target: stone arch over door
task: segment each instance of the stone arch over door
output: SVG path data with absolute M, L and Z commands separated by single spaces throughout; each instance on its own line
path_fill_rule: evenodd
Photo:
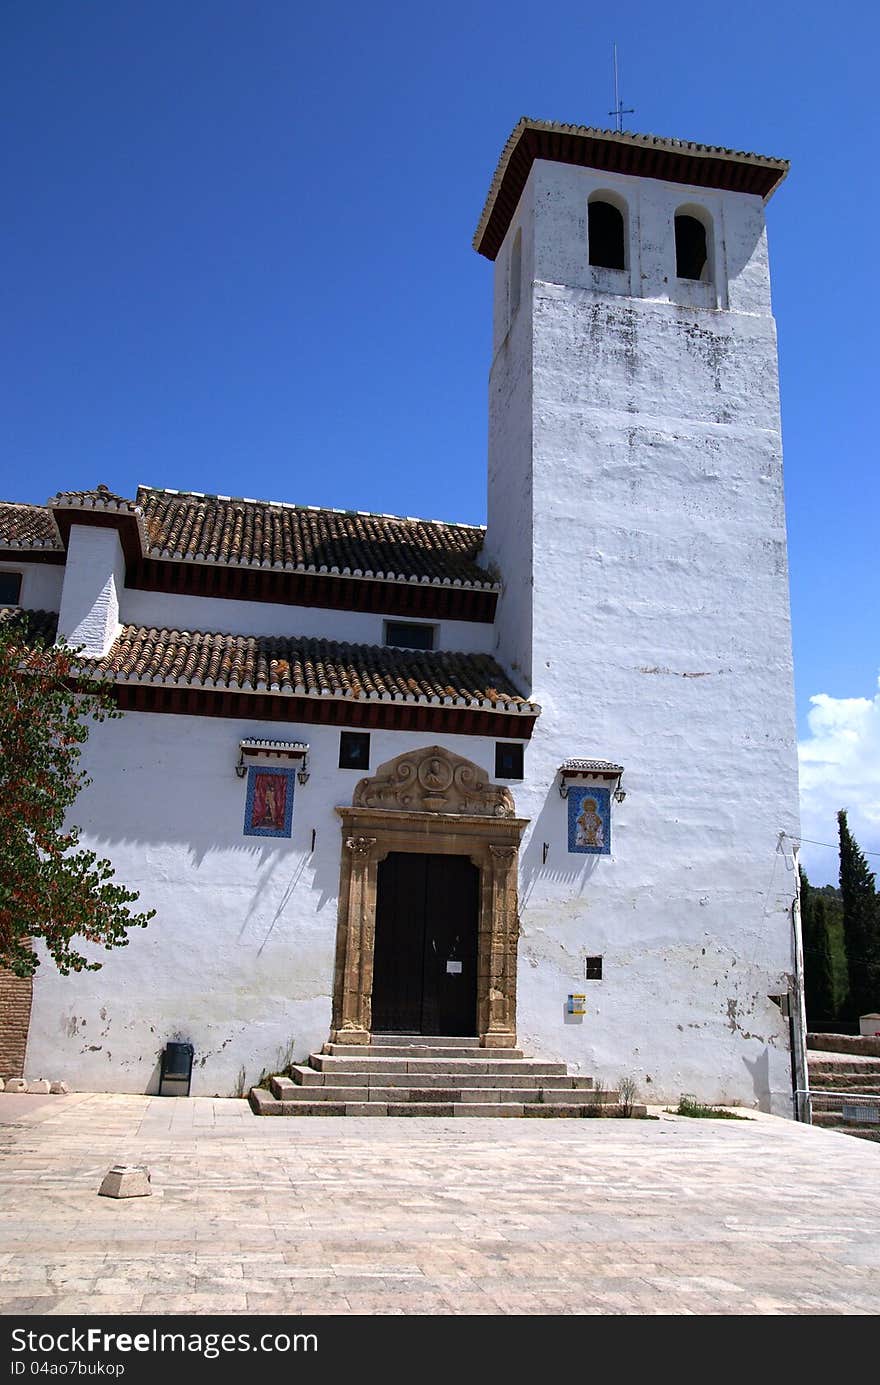
M 473 763 L 436 745 L 398 756 L 358 783 L 351 806 L 337 807 L 343 829 L 331 1040 L 351 1044 L 370 1043 L 378 865 L 391 851 L 467 856 L 479 869 L 477 1024 L 481 1046 L 495 1048 L 516 1047 L 516 982 L 518 934 L 518 861 L 520 838 L 529 820 L 518 818 L 510 790 L 490 782 L 486 772 Z

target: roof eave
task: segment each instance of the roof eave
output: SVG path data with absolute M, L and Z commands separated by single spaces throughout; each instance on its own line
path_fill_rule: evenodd
M 473 241 L 475 251 L 494 261 L 534 161 L 538 158 L 691 185 L 713 187 L 756 194 L 766 202 L 787 175 L 790 166 L 787 160 L 660 137 L 534 120 L 524 117 L 517 123 L 502 151 Z
M 98 668 L 109 656 L 104 659 L 89 659 L 77 665 L 74 672 L 94 677 L 97 666 L 101 676 L 114 683 L 149 687 L 188 688 L 199 691 L 314 700 L 332 700 L 360 706 L 367 704 L 403 705 L 436 707 L 448 712 L 492 711 L 509 716 L 536 718 L 542 711 L 540 704 L 496 699 L 462 698 L 458 699 L 394 694 L 355 696 L 343 689 L 290 686 L 274 684 L 225 681 L 183 677 L 146 675 L 120 670 L 102 670 Z

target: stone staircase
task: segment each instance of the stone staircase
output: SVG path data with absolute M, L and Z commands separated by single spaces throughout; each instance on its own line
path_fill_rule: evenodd
M 399 1035 L 374 1035 L 370 1047 L 328 1043 L 305 1064 L 291 1066 L 290 1075 L 271 1077 L 269 1086 L 250 1089 L 250 1104 L 257 1115 L 309 1116 L 560 1117 L 645 1116 L 644 1105 L 621 1106 L 618 1092 L 598 1088 L 592 1078 L 568 1074 L 565 1064 L 525 1058 L 520 1050 L 488 1050 L 480 1047 L 478 1038 Z
M 808 1050 L 809 1087 L 818 1093 L 811 1096 L 813 1124 L 880 1143 L 880 1057 L 856 1057 L 846 1054 L 814 1050 Z

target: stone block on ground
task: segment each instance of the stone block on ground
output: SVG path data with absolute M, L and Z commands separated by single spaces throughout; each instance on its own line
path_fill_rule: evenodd
M 13 1093 L 23 1093 L 27 1091 L 28 1085 L 27 1081 L 23 1078 L 14 1077 L 6 1080 L 5 1087 L 6 1092 Z
M 125 1198 L 147 1196 L 151 1196 L 150 1171 L 143 1165 L 120 1165 L 112 1166 L 105 1176 L 99 1189 L 99 1195 L 115 1198 Z
M 51 1085 L 49 1081 L 41 1078 L 32 1080 L 27 1083 L 27 1090 L 28 1094 L 39 1094 L 46 1095 L 50 1094 Z
M 50 1088 L 50 1094 L 63 1095 L 69 1094 L 69 1087 L 67 1083 L 63 1081 L 56 1081 L 51 1083 Z

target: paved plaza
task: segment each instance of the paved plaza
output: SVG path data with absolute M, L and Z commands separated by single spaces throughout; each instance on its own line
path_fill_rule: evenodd
M 746 1122 L 698 1121 L 666 1116 L 654 1121 L 597 1120 L 257 1118 L 243 1100 L 180 1099 L 82 1094 L 63 1097 L 1 1096 L 0 1310 L 3 1314 L 272 1313 L 369 1314 L 876 1314 L 880 1303 L 880 1145 L 764 1116 Z M 96 1196 L 102 1176 L 116 1162 L 148 1164 L 154 1195 L 122 1201 Z

